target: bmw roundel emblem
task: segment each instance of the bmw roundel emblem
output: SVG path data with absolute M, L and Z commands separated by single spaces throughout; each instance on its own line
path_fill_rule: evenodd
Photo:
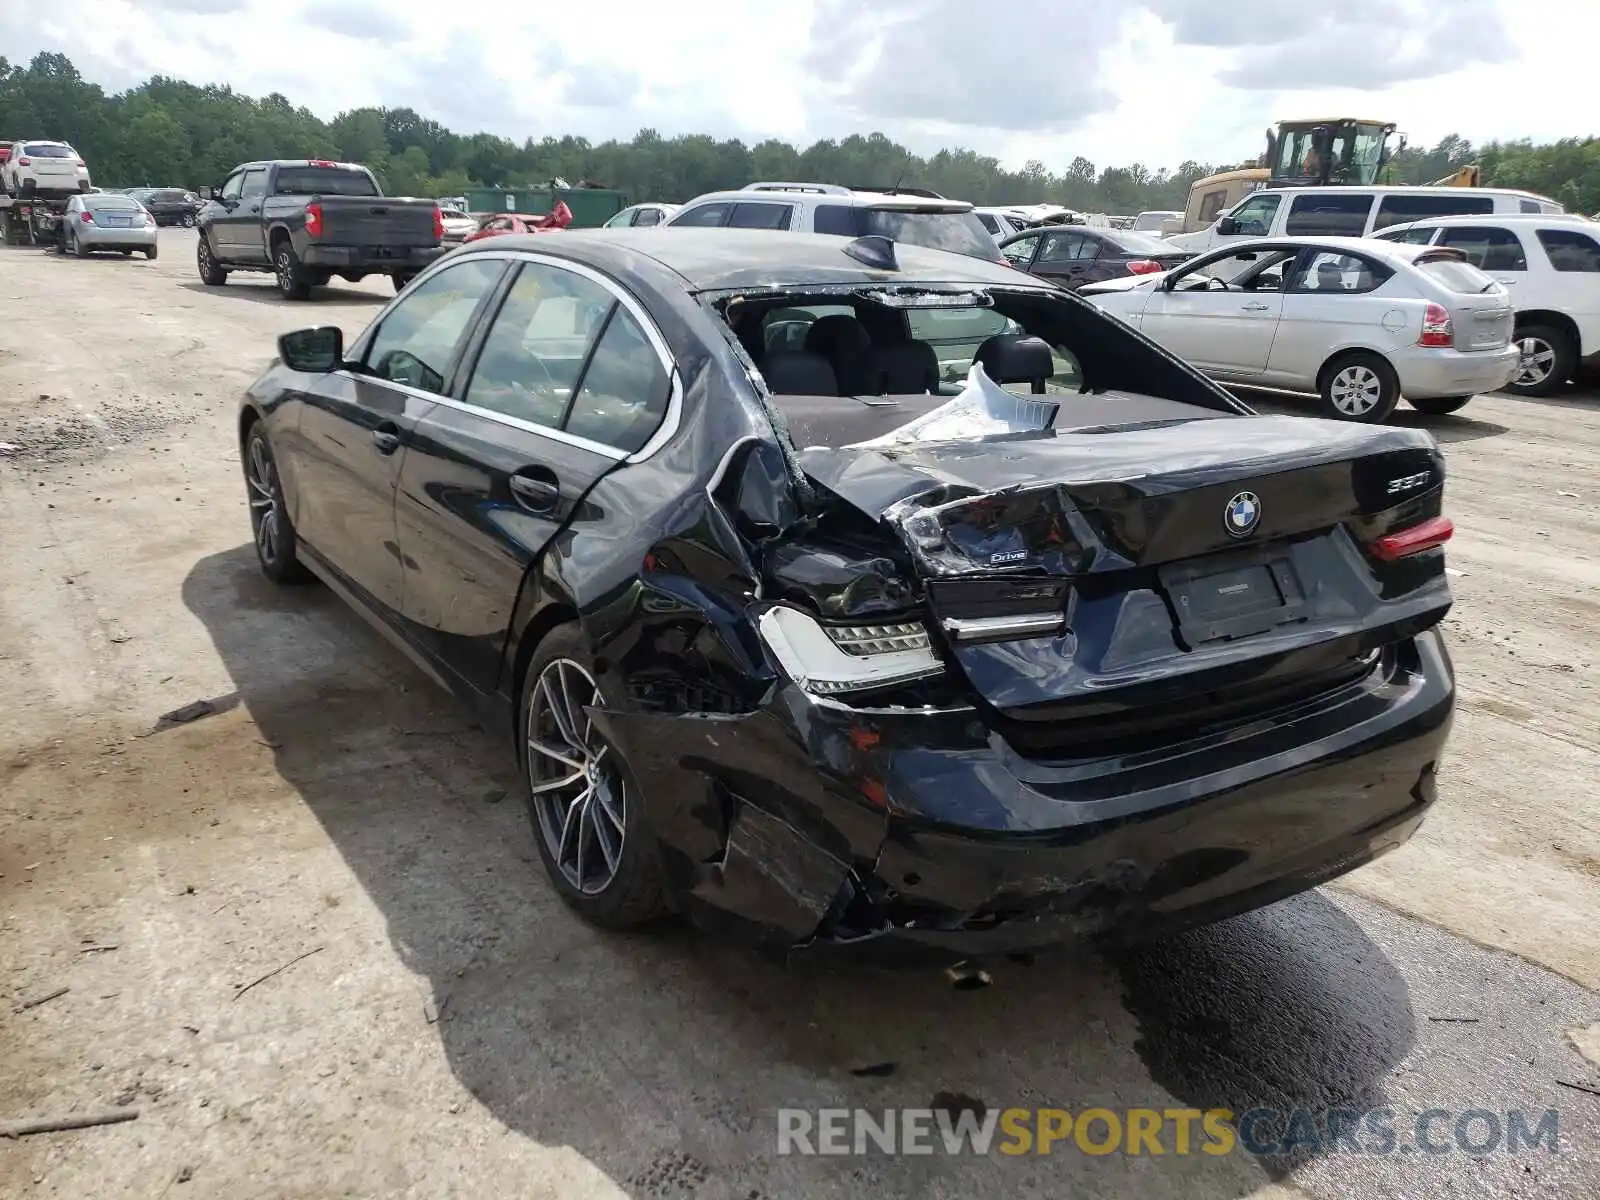
M 1261 505 L 1258 495 L 1249 491 L 1243 491 L 1233 496 L 1227 503 L 1224 514 L 1224 525 L 1230 535 L 1237 538 L 1244 538 L 1253 533 L 1259 523 L 1261 514 Z

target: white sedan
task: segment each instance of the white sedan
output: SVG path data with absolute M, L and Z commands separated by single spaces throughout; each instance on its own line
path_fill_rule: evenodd
M 1356 238 L 1265 238 L 1231 244 L 1167 272 L 1116 279 L 1083 287 L 1077 294 L 1123 320 L 1218 381 L 1318 393 L 1329 417 L 1364 422 L 1386 421 L 1402 396 L 1415 408 L 1430 415 L 1456 412 L 1476 393 L 1502 388 L 1519 370 L 1519 352 L 1512 340 L 1512 307 L 1505 288 L 1466 261 L 1460 252 Z

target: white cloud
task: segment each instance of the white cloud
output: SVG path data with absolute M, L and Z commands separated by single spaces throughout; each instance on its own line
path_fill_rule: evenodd
M 920 150 L 961 144 L 1016 165 L 1035 157 L 1058 170 L 1080 153 L 1101 165 L 1236 161 L 1258 153 L 1262 130 L 1277 117 L 1343 114 L 1392 118 L 1419 143 L 1457 132 L 1475 141 L 1524 136 L 1541 139 L 1598 132 L 1572 123 L 1593 118 L 1592 47 L 1600 42 L 1600 6 L 1576 0 L 1330 0 L 1310 5 L 1260 0 L 1077 0 L 1072 6 L 1020 0 L 988 10 L 967 0 L 796 0 L 773 6 L 730 0 L 614 0 L 610 3 L 452 9 L 433 0 L 76 0 L 69 6 L 0 13 L 0 44 L 14 63 L 44 49 L 65 52 L 87 77 L 115 91 L 156 73 L 260 95 L 277 91 L 325 116 L 359 105 L 408 106 L 460 133 L 485 129 L 517 139 L 555 134 L 627 138 L 640 128 L 798 141 L 877 129 Z

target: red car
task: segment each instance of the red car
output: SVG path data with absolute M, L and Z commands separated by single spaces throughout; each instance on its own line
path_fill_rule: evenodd
M 485 221 L 479 229 L 462 240 L 465 243 L 505 234 L 532 234 L 559 231 L 569 226 L 572 220 L 572 214 L 564 202 L 558 201 L 550 213 L 538 215 L 511 213 L 499 214 Z

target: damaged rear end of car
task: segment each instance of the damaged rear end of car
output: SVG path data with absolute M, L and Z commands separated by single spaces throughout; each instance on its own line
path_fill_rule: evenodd
M 626 625 L 588 618 L 607 664 L 626 681 L 629 705 L 594 714 L 636 774 L 671 895 L 691 918 L 786 953 L 839 953 L 876 963 L 954 961 L 1072 942 L 1143 938 L 1256 907 L 1331 879 L 1404 842 L 1434 799 L 1434 773 L 1453 713 L 1453 673 L 1437 627 L 1452 602 L 1443 566 L 1443 458 L 1426 432 L 1257 415 L 1142 338 L 1054 288 L 915 285 L 887 279 L 751 285 L 696 297 L 739 369 L 737 392 L 718 401 L 760 416 L 720 451 L 645 556 Z M 826 352 L 851 343 L 842 333 L 797 351 L 790 323 L 848 317 L 863 329 L 870 370 Z M 904 362 L 935 363 L 926 391 L 900 391 Z

